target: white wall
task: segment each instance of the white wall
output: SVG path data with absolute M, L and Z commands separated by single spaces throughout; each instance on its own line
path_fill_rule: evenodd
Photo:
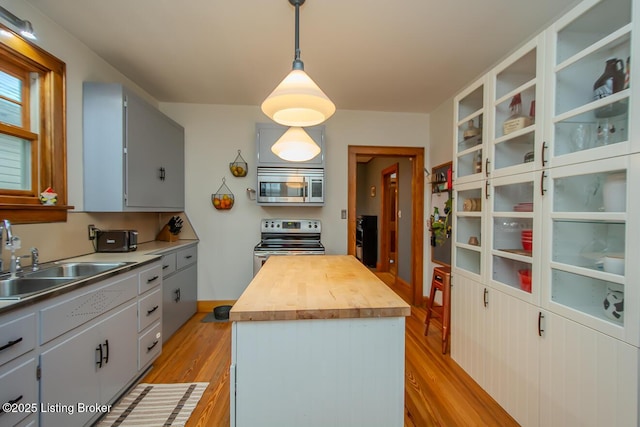
M 261 207 L 247 197 L 246 187 L 256 187 L 255 122 L 269 122 L 257 106 L 237 106 L 170 104 L 162 103 L 161 109 L 185 127 L 186 139 L 186 211 L 200 239 L 199 252 L 199 300 L 215 300 L 236 299 L 252 279 L 253 247 L 260 239 L 259 223 L 261 218 L 287 217 L 320 219 L 323 224 L 322 241 L 329 254 L 346 254 L 347 236 L 347 221 L 340 218 L 341 209 L 347 209 L 347 145 L 406 146 L 428 147 L 428 115 L 353 111 L 339 110 L 326 124 L 326 165 L 327 199 L 323 208 L 293 207 Z M 209 196 L 219 189 L 223 176 L 236 199 L 234 207 L 228 211 L 214 210 Z M 237 178 L 230 174 L 228 166 L 236 157 L 238 148 L 249 165 L 247 177 Z

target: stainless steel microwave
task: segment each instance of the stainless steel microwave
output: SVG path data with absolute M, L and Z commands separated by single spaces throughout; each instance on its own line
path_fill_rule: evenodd
M 260 204 L 283 205 L 281 204 L 319 206 L 324 204 L 324 189 L 325 185 L 324 174 L 324 169 L 320 168 L 301 168 L 301 169 L 277 167 L 257 167 L 257 202 Z

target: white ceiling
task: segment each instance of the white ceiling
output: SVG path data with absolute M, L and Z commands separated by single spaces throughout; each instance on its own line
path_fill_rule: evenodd
M 301 56 L 307 72 L 340 109 L 428 113 L 497 61 L 546 25 L 576 0 L 308 0 L 300 9 L 300 38 Z M 87 45 L 94 51 L 161 102 L 173 102 L 240 105 L 260 105 L 262 101 L 290 70 L 294 54 L 294 7 L 286 0 L 107 0 L 26 0 Z

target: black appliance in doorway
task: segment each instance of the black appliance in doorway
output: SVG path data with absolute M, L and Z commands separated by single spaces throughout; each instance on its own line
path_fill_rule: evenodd
M 356 227 L 356 257 L 365 265 L 369 267 L 376 267 L 377 259 L 377 248 L 378 244 L 377 231 L 377 216 L 369 215 L 362 215 L 357 218 Z

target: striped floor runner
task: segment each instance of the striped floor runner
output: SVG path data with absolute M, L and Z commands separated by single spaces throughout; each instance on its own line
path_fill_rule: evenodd
M 156 427 L 164 426 L 179 427 L 184 426 L 209 383 L 148 384 L 140 383 L 129 394 L 119 401 L 105 417 L 98 423 L 98 427 L 122 427 L 133 426 Z

